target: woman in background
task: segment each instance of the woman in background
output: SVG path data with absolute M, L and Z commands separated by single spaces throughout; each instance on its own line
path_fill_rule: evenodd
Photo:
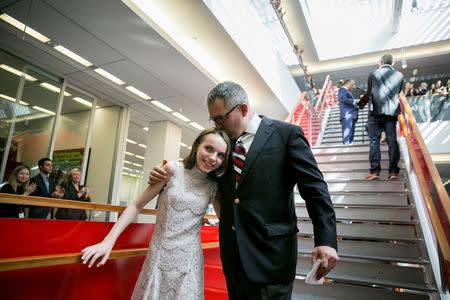
M 0 193 L 14 194 L 27 196 L 31 194 L 37 188 L 35 183 L 30 184 L 30 171 L 28 167 L 22 165 L 17 167 L 16 167 L 10 176 L 7 183 L 0 189 Z M 9 204 L 0 204 L 0 217 L 17 218 L 24 218 L 24 207 L 19 205 Z
M 80 184 L 81 178 L 81 173 L 79 169 L 75 168 L 70 170 L 68 174 L 68 179 L 64 186 L 65 191 L 63 199 L 70 200 L 89 202 L 91 202 L 89 195 L 89 188 L 84 186 Z M 59 208 L 55 216 L 57 220 L 58 219 L 71 220 L 86 220 L 87 216 L 86 211 L 81 209 Z

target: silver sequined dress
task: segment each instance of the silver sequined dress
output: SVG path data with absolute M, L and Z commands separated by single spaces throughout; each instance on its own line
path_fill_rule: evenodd
M 175 173 L 163 191 L 159 194 L 156 222 L 149 249 L 133 292 L 131 299 L 184 299 L 203 299 L 204 282 L 203 273 L 203 254 L 201 246 L 200 233 L 203 216 L 217 189 L 217 185 L 203 173 L 194 167 L 190 170 L 184 168 L 182 162 L 177 162 Z

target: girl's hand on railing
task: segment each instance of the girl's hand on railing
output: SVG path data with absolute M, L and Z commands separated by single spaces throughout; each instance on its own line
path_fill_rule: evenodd
M 106 241 L 104 241 L 100 243 L 95 245 L 90 246 L 82 250 L 83 254 L 81 258 L 83 262 L 83 264 L 89 263 L 88 267 L 90 268 L 96 261 L 98 259 L 102 258 L 100 262 L 97 265 L 97 267 L 103 266 L 105 264 L 107 260 L 110 255 L 112 248 L 114 244 Z

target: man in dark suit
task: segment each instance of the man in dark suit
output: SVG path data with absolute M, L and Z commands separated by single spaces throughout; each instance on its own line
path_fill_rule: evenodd
M 316 279 L 326 275 L 338 263 L 335 215 L 328 189 L 301 128 L 294 125 L 260 116 L 249 110 L 248 96 L 241 86 L 233 82 L 223 82 L 215 87 L 208 95 L 208 108 L 211 120 L 217 128 L 225 130 L 232 140 L 232 154 L 226 174 L 219 181 L 219 195 L 214 204 L 220 220 L 219 231 L 221 260 L 226 281 L 229 299 L 291 299 L 294 278 L 296 274 L 297 252 L 297 220 L 293 192 L 296 183 L 302 197 L 306 202 L 308 212 L 313 223 L 315 247 L 312 254 L 312 264 L 318 259 L 322 260 Z M 155 167 L 148 178 L 150 184 L 165 178 L 165 172 L 159 167 Z
M 30 183 L 36 183 L 37 186 L 35 191 L 30 195 L 33 196 L 53 198 L 62 198 L 64 195 L 64 189 L 56 189 L 55 184 L 49 177 L 52 171 L 52 162 L 50 158 L 43 158 L 39 160 L 38 165 L 41 173 L 30 179 Z M 29 210 L 29 217 L 39 219 L 51 219 L 53 216 L 53 208 L 49 207 L 32 206 Z
M 355 84 L 354 80 L 348 79 L 344 81 L 343 86 L 339 89 L 338 94 L 338 99 L 340 111 L 340 121 L 342 129 L 342 136 L 343 144 L 352 144 L 354 139 L 355 125 L 358 118 L 358 108 L 357 104 L 360 100 L 354 98 L 351 92 Z
M 313 254 L 313 263 L 319 258 L 323 260 L 317 277 L 325 276 L 336 264 L 338 260 L 337 251 L 335 216 L 328 189 L 301 128 L 284 122 L 273 120 L 250 111 L 247 94 L 241 86 L 232 82 L 225 82 L 216 86 L 208 95 L 208 107 L 210 118 L 217 128 L 225 130 L 234 142 L 234 149 L 226 175 L 219 180 L 220 202 L 220 225 L 219 229 L 221 258 L 230 299 L 291 299 L 293 284 L 296 274 L 297 252 L 297 220 L 293 195 L 294 187 L 296 183 L 305 202 L 314 227 L 315 248 Z
M 400 112 L 399 94 L 402 90 L 404 78 L 403 74 L 393 69 L 393 57 L 390 53 L 382 56 L 379 68 L 371 72 L 368 78 L 368 90 L 367 92 L 370 97 L 369 108 L 369 118 L 368 122 L 369 126 L 370 150 L 369 158 L 371 167 L 370 174 L 365 178 L 369 180 L 379 179 L 379 174 L 381 170 L 380 161 L 381 157 L 380 148 L 380 142 L 381 132 L 384 130 L 386 134 L 386 141 L 388 145 L 389 162 L 389 179 L 397 179 L 399 171 L 398 164 L 400 156 L 396 133 L 396 128 L 397 116 Z

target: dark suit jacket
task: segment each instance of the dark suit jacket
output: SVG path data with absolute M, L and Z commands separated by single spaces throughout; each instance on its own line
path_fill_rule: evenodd
M 36 190 L 30 195 L 32 196 L 45 197 L 52 198 L 52 194 L 55 190 L 55 185 L 53 181 L 49 178 L 49 190 L 48 192 L 43 178 L 41 174 L 39 174 L 34 177 L 30 179 L 30 183 L 36 183 L 37 185 Z M 31 206 L 29 210 L 29 217 L 32 218 L 42 219 L 47 217 L 48 213 L 51 213 L 51 216 L 53 216 L 53 208 L 47 207 Z
M 55 216 L 57 219 L 74 220 L 87 220 L 87 215 L 85 210 L 77 209 L 59 208 Z M 81 201 L 87 202 L 91 202 L 90 198 L 84 199 L 84 194 L 80 199 L 78 196 L 78 192 L 72 182 L 69 182 L 64 185 L 65 193 L 62 199 Z M 78 187 L 80 191 L 83 186 L 80 185 Z
M 327 245 L 337 249 L 335 215 L 326 184 L 300 127 L 263 117 L 255 137 L 247 154 L 237 190 L 233 178 L 233 168 L 231 159 L 225 175 L 219 179 L 219 187 L 221 203 L 221 210 L 219 231 L 221 256 L 224 274 L 232 277 L 241 267 L 250 280 L 256 283 L 270 284 L 293 282 L 296 273 L 297 251 L 297 220 L 293 195 L 294 185 L 298 185 L 302 198 L 306 200 L 306 205 L 314 226 L 315 245 Z
M 371 72 L 368 78 L 368 90 L 367 92 L 371 99 L 369 109 L 373 115 L 386 115 L 395 116 L 400 113 L 400 108 L 398 95 L 402 89 L 403 85 L 403 74 L 395 70 L 390 65 L 383 65 L 378 69 Z
M 351 92 L 347 89 L 343 87 L 339 89 L 338 94 L 338 99 L 340 111 L 340 120 L 352 118 L 353 119 L 358 119 L 358 108 L 357 104 L 354 103 L 354 98 Z

